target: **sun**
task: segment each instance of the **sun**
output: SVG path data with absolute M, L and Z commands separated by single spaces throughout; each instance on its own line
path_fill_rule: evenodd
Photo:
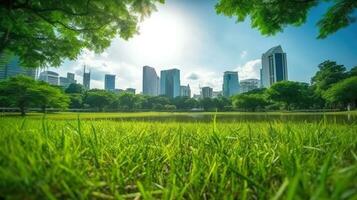
M 170 60 L 181 57 L 180 56 L 184 50 L 188 36 L 187 29 L 188 25 L 181 16 L 174 12 L 159 12 L 161 11 L 155 13 L 149 18 L 140 24 L 139 35 L 135 37 L 133 42 L 135 43 L 136 48 L 141 54 L 151 58 L 152 59 Z

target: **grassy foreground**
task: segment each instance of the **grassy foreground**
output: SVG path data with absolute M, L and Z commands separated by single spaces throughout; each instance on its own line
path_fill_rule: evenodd
M 0 198 L 19 199 L 144 199 L 299 199 L 352 199 L 357 197 L 356 179 L 357 175 L 357 125 L 330 124 L 324 123 L 214 123 L 161 123 L 109 121 L 71 120 L 50 120 L 11 118 L 1 117 L 0 122 Z

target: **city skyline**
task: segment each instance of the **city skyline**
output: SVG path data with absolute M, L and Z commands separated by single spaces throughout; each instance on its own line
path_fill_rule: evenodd
M 185 0 L 179 1 L 172 1 L 168 0 L 164 5 L 160 5 L 157 12 L 143 22 L 140 27 L 140 33 L 127 41 L 118 38 L 113 41 L 111 47 L 99 55 L 86 51 L 75 61 L 67 61 L 58 69 L 61 76 L 67 71 L 76 71 L 77 78 L 81 83 L 81 66 L 86 63 L 93 72 L 92 88 L 104 88 L 103 75 L 115 73 L 122 75 L 115 80 L 122 87 L 135 87 L 138 91 L 142 91 L 142 84 L 140 78 L 142 66 L 147 65 L 155 67 L 157 71 L 171 67 L 181 67 L 181 77 L 182 85 L 190 84 L 193 93 L 199 93 L 199 85 L 208 85 L 216 90 L 220 89 L 222 82 L 220 75 L 225 71 L 238 71 L 241 79 L 258 78 L 261 54 L 273 46 L 282 45 L 285 51 L 289 53 L 289 79 L 295 81 L 308 82 L 318 69 L 317 65 L 328 59 L 344 65 L 349 69 L 357 64 L 356 56 L 357 52 L 357 42 L 353 33 L 357 31 L 357 24 L 353 24 L 349 27 L 343 29 L 323 40 L 316 39 L 316 22 L 325 11 L 327 6 L 323 4 L 311 10 L 311 15 L 308 16 L 307 23 L 300 27 L 288 26 L 283 32 L 276 35 L 267 37 L 260 34 L 258 30 L 250 28 L 249 19 L 242 23 L 236 24 L 234 19 L 230 19 L 224 16 L 217 15 L 214 9 L 215 1 L 189 1 Z M 172 41 L 177 37 L 179 45 Z M 153 31 L 159 29 L 163 31 Z

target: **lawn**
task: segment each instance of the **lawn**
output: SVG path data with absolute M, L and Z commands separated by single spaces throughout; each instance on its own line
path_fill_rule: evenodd
M 284 122 L 231 123 L 221 122 L 202 123 L 114 121 L 106 120 L 88 120 L 89 116 L 76 120 L 77 114 L 55 114 L 43 119 L 39 116 L 31 116 L 26 118 L 8 117 L 0 117 L 0 198 L 19 199 L 146 199 L 308 199 L 352 199 L 357 197 L 357 124 L 312 123 Z M 106 116 L 121 115 L 117 113 L 104 114 Z M 138 115 L 137 112 L 126 115 Z M 99 113 L 96 117 L 103 118 Z

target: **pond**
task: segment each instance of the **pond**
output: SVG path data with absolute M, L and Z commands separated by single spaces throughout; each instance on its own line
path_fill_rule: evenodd
M 322 114 L 299 113 L 295 114 L 291 113 L 287 114 L 268 114 L 260 113 L 248 114 L 236 113 L 238 114 L 230 113 L 221 113 L 216 115 L 217 122 L 272 122 L 276 121 L 291 122 L 305 122 L 318 123 L 324 120 L 329 123 L 338 123 L 357 124 L 357 114 L 340 114 L 342 113 L 334 114 L 330 113 L 326 114 L 320 113 Z M 171 113 L 173 114 L 168 114 L 148 116 L 122 117 L 113 118 L 109 118 L 110 120 L 129 121 L 137 121 L 160 122 L 212 122 L 215 114 L 207 113 Z

